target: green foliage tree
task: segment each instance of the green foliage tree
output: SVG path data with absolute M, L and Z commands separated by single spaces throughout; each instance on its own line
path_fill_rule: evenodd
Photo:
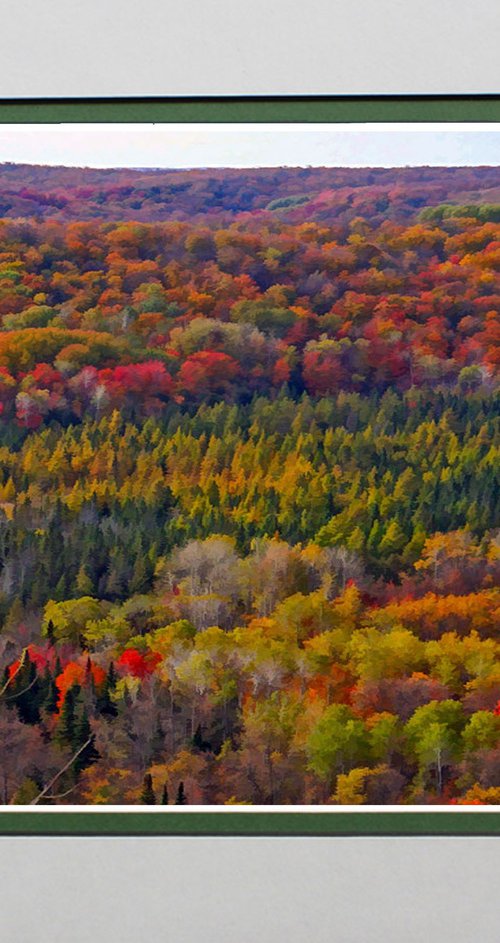
M 307 751 L 309 768 L 321 780 L 330 785 L 337 774 L 348 772 L 367 756 L 369 745 L 367 733 L 364 723 L 355 717 L 350 708 L 342 704 L 334 704 L 326 709 L 312 730 L 307 742 Z

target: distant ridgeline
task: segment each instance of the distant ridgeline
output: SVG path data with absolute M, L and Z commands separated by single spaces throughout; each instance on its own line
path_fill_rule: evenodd
M 250 169 L 150 170 L 72 168 L 0 163 L 0 215 L 12 218 L 33 217 L 69 220 L 99 219 L 110 220 L 137 219 L 145 222 L 172 219 L 190 220 L 197 214 L 225 218 L 241 213 L 286 211 L 287 221 L 348 221 L 357 215 L 366 216 L 373 222 L 380 222 L 387 213 L 393 219 L 409 219 L 419 208 L 441 204 L 469 205 L 493 204 L 500 205 L 500 187 L 497 167 L 348 168 L 262 168 Z

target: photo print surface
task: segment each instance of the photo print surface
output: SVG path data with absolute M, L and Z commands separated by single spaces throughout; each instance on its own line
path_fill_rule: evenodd
M 500 130 L 425 126 L 68 126 L 0 127 L 0 802 L 5 806 L 447 806 L 500 804 L 499 523 L 498 355 L 500 291 Z

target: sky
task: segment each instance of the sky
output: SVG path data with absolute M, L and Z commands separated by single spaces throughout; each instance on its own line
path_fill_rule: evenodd
M 164 168 L 290 166 L 383 166 L 387 167 L 432 165 L 437 166 L 500 165 L 500 124 L 404 124 L 340 125 L 322 124 L 255 125 L 77 124 L 55 125 L 0 125 L 0 163 L 9 162 L 107 168 L 112 167 Z

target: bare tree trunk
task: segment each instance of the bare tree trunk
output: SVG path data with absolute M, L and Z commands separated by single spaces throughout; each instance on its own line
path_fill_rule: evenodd
M 442 770 L 441 753 L 441 749 L 437 749 L 437 763 L 438 785 L 438 791 L 440 795 L 442 792 Z
M 79 756 L 92 742 L 92 735 L 73 755 L 70 759 L 54 777 L 50 781 L 44 788 L 29 804 L 37 804 L 51 789 L 63 773 L 69 769 Z
M 24 648 L 20 657 L 18 666 L 11 676 L 10 676 L 5 684 L 0 691 L 0 697 L 4 695 L 6 691 L 24 665 L 26 661 L 27 654 L 27 650 L 28 649 Z

